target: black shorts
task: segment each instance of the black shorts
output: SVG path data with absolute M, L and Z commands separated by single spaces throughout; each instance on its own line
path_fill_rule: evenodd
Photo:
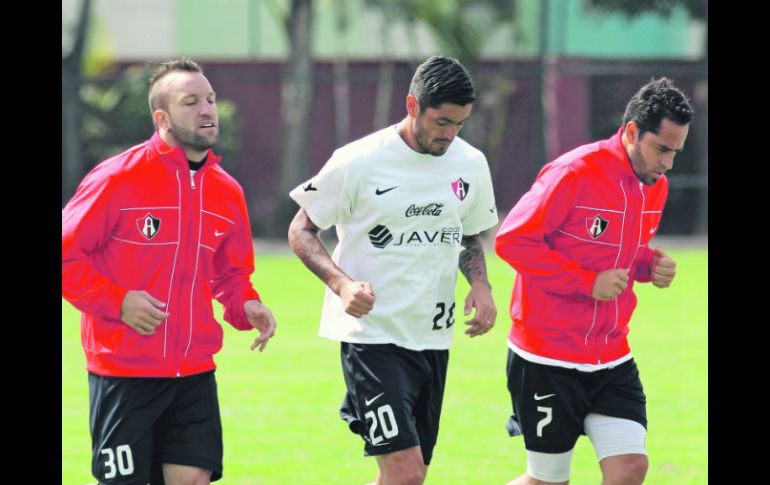
M 149 482 L 153 485 L 164 484 L 162 469 L 164 463 L 190 466 L 212 470 L 211 481 L 218 480 L 222 475 L 222 432 L 214 371 L 180 378 L 150 378 L 106 377 L 89 373 L 90 413 L 90 427 L 92 439 L 92 473 L 102 484 L 145 485 Z
M 341 342 L 342 367 L 347 389 L 339 414 L 348 424 L 351 431 L 362 436 L 365 442 L 365 456 L 380 455 L 394 452 L 420 445 L 425 465 L 430 463 L 437 438 L 449 355 L 448 350 L 433 350 L 415 351 L 402 348 L 392 344 L 358 344 Z
M 506 426 L 513 436 L 511 428 L 517 426 L 523 436 L 527 450 L 548 453 L 562 453 L 572 449 L 580 435 L 584 433 L 584 418 L 591 413 L 632 420 L 647 428 L 646 399 L 635 362 L 631 359 L 613 368 L 589 372 L 530 362 L 508 349 L 507 384 L 512 400 L 513 415 Z

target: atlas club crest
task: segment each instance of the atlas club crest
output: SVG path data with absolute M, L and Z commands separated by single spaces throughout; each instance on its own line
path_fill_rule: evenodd
M 469 189 L 469 183 L 465 182 L 462 178 L 457 178 L 459 179 L 451 183 L 452 190 L 455 196 L 462 202 L 467 196 Z
M 147 240 L 151 240 L 158 232 L 160 227 L 161 220 L 153 216 L 148 212 L 145 216 L 141 217 L 136 220 L 136 224 L 139 231 Z
M 597 215 L 592 218 L 586 218 L 586 227 L 587 231 L 592 238 L 595 239 L 599 238 L 605 231 L 608 225 L 608 221 L 604 219 L 601 216 Z

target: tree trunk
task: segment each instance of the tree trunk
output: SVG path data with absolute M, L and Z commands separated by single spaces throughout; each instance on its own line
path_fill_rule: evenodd
M 82 162 L 82 151 L 80 134 L 82 118 L 82 108 L 79 93 L 82 82 L 82 62 L 85 40 L 90 12 L 91 0 L 82 0 L 72 49 L 68 54 L 62 57 L 62 183 L 61 202 L 63 207 L 72 196 L 85 172 Z
M 286 20 L 287 33 L 290 39 L 291 51 L 283 82 L 281 115 L 282 121 L 282 159 L 277 198 L 279 202 L 274 215 L 273 236 L 285 236 L 288 225 L 296 210 L 296 205 L 288 196 L 288 192 L 309 176 L 310 166 L 310 138 L 314 80 L 311 48 L 312 30 L 312 0 L 291 0 L 291 12 Z
M 394 64 L 388 52 L 391 42 L 390 30 L 391 22 L 383 21 L 381 29 L 381 55 L 375 103 L 375 108 L 373 120 L 373 131 L 381 129 L 388 125 L 392 98 L 393 82 Z M 382 9 L 383 14 L 388 13 L 387 9 Z
M 349 64 L 347 58 L 347 52 L 348 16 L 349 2 L 345 0 L 338 0 L 334 3 L 335 7 L 336 43 L 336 53 L 333 65 L 333 93 L 335 112 L 335 146 L 340 147 L 347 143 L 350 138 L 350 91 Z
M 343 58 L 337 57 L 333 64 L 333 76 L 334 82 L 333 91 L 335 110 L 335 119 L 336 147 L 342 146 L 348 142 L 350 137 L 350 92 L 349 69 L 347 60 Z
M 393 84 L 394 68 L 394 64 L 392 60 L 387 58 L 383 58 L 380 63 L 374 116 L 373 123 L 373 132 L 386 127 L 390 120 L 390 115 L 392 99 Z

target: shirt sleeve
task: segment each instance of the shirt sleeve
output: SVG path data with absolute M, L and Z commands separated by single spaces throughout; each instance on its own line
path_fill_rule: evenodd
M 343 216 L 353 212 L 353 199 L 348 192 L 346 181 L 349 164 L 343 163 L 336 150 L 318 174 L 294 188 L 289 194 L 305 211 L 313 223 L 321 229 L 324 230 L 338 223 Z
M 122 300 L 129 289 L 119 287 L 95 269 L 91 256 L 105 245 L 116 223 L 109 208 L 112 192 L 111 178 L 103 176 L 98 168 L 86 176 L 79 186 L 75 194 L 62 210 L 62 296 L 80 311 L 96 316 L 119 319 Z
M 475 235 L 493 227 L 499 223 L 493 187 L 488 164 L 486 159 L 482 154 L 482 162 L 480 166 L 477 191 L 473 200 L 473 204 L 471 208 L 462 219 L 464 235 Z M 475 189 L 470 186 L 469 191 Z
M 564 295 L 578 294 L 591 295 L 596 277 L 596 273 L 582 268 L 578 261 L 570 260 L 565 254 L 550 247 L 546 240 L 547 236 L 559 228 L 563 223 L 574 204 L 580 189 L 578 174 L 568 168 L 556 168 L 546 166 L 531 188 L 511 210 L 501 225 L 495 240 L 495 250 L 500 257 L 529 279 L 552 293 Z

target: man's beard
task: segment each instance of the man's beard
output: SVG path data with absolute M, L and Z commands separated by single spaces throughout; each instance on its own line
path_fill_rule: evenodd
M 184 148 L 189 148 L 198 151 L 205 151 L 215 145 L 218 140 L 218 131 L 214 136 L 212 141 L 194 131 L 183 128 L 172 122 L 170 131 L 177 143 Z
M 657 181 L 647 172 L 643 172 L 646 168 L 646 163 L 641 154 L 641 150 L 633 150 L 629 155 L 629 159 L 633 170 L 639 180 L 643 182 L 646 185 L 654 185 Z
M 442 156 L 448 150 L 449 144 L 442 146 L 443 150 L 437 151 L 429 149 L 430 142 L 422 136 L 422 132 L 415 128 L 414 132 L 415 138 L 416 143 L 427 153 L 434 156 Z

